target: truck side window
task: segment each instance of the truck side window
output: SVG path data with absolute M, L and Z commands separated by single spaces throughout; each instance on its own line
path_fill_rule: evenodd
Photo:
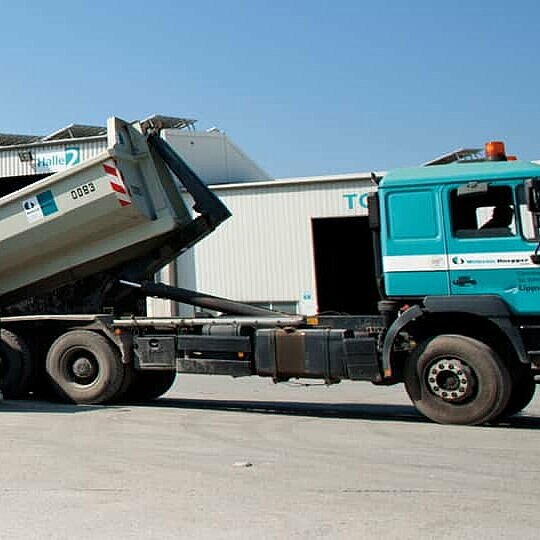
M 451 191 L 450 198 L 452 225 L 454 236 L 461 238 L 502 237 L 516 235 L 515 211 L 511 188 L 507 186 L 494 187 L 490 186 L 484 191 L 469 193 L 458 193 L 457 189 Z
M 527 208 L 524 186 L 518 186 L 517 191 L 517 198 L 519 213 L 519 218 L 521 226 L 521 230 L 524 238 L 527 240 L 536 241 L 540 240 L 539 232 L 536 228 L 533 215 Z

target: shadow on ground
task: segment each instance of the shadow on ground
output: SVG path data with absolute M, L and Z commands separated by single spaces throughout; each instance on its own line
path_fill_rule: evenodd
M 297 402 L 283 401 L 255 401 L 233 400 L 199 399 L 177 399 L 163 397 L 151 403 L 140 403 L 130 404 L 130 406 L 149 406 L 161 408 L 168 408 L 238 412 L 264 414 L 302 416 L 306 417 L 350 419 L 384 421 L 396 421 L 416 423 L 431 423 L 431 421 L 419 414 L 412 405 L 370 404 Z M 489 427 L 498 428 L 540 429 L 540 417 L 527 415 L 526 412 L 505 420 Z
M 280 401 L 236 400 L 210 399 L 181 399 L 164 397 L 151 402 L 126 402 L 108 405 L 77 405 L 28 399 L 18 401 L 10 400 L 0 401 L 0 412 L 70 414 L 116 409 L 143 408 L 221 411 L 257 414 L 297 416 L 307 417 L 409 422 L 414 423 L 431 423 L 431 421 L 420 415 L 412 405 L 332 403 Z M 509 428 L 516 429 L 540 429 L 540 417 L 529 415 L 525 412 L 505 420 L 489 427 L 501 429 Z
M 0 401 L 0 414 L 5 413 L 26 413 L 71 414 L 82 413 L 101 410 L 107 407 L 96 405 L 79 405 L 35 400 L 30 398 L 22 400 L 6 400 Z
M 332 403 L 277 401 L 219 400 L 213 399 L 184 399 L 162 398 L 153 402 L 151 406 L 170 408 L 241 412 L 262 414 L 285 415 L 325 418 L 396 420 L 403 420 L 415 422 L 428 422 L 425 418 L 417 413 L 414 407 L 405 405 Z

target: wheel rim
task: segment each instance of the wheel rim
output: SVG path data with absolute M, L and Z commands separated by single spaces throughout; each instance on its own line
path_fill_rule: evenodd
M 99 372 L 99 364 L 95 356 L 89 351 L 85 349 L 75 349 L 77 350 L 70 351 L 66 354 L 64 364 L 64 372 L 67 379 L 72 382 L 82 385 L 90 385 L 97 379 Z
M 445 357 L 437 359 L 429 364 L 426 368 L 425 373 L 427 386 L 431 393 L 443 400 L 452 403 L 462 403 L 470 398 L 475 392 L 477 385 L 477 380 L 473 370 L 464 362 L 458 358 L 454 357 Z

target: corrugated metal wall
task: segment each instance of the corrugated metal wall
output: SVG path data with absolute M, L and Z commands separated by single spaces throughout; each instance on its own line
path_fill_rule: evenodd
M 368 176 L 360 176 L 356 179 L 328 182 L 268 183 L 231 188 L 214 186 L 214 190 L 234 215 L 195 248 L 196 285 L 198 290 L 247 302 L 299 302 L 310 296 L 316 304 L 316 293 L 311 218 L 367 215 L 366 193 L 373 189 Z
M 41 158 L 65 152 L 66 147 L 75 147 L 79 149 L 79 162 L 82 162 L 97 155 L 106 149 L 107 145 L 107 139 L 100 139 L 84 141 L 78 140 L 68 141 L 58 144 L 52 144 L 0 149 L 0 179 L 4 177 L 23 176 L 38 174 L 45 172 L 55 172 L 60 169 L 60 165 L 52 167 L 50 171 L 40 170 L 37 165 L 37 158 Z M 20 161 L 19 152 L 27 150 L 32 151 L 33 161 Z

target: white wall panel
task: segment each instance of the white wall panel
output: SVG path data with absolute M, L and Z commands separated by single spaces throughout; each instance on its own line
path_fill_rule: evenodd
M 263 170 L 248 156 L 224 133 L 210 133 L 171 129 L 163 131 L 163 137 L 179 154 L 205 183 L 212 184 L 218 184 L 259 180 L 270 180 L 270 176 Z

